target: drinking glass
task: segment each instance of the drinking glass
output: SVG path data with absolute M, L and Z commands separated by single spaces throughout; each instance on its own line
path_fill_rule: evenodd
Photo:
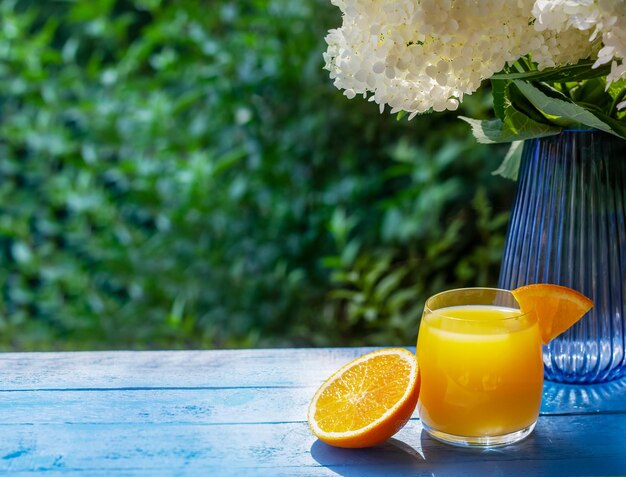
M 531 433 L 539 415 L 542 395 L 543 377 L 542 347 L 538 324 L 535 315 L 522 313 L 510 291 L 490 288 L 468 288 L 446 291 L 433 296 L 426 301 L 418 336 L 417 353 L 421 376 L 421 388 L 418 408 L 424 429 L 435 439 L 454 445 L 484 447 L 506 445 L 519 441 Z

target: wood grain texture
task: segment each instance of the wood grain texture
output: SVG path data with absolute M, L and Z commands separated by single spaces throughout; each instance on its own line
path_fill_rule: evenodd
M 54 392 L 78 391 L 141 390 L 178 389 L 182 391 L 209 389 L 234 390 L 237 395 L 248 387 L 257 395 L 255 390 L 288 387 L 300 387 L 314 390 L 334 371 L 351 360 L 376 348 L 325 348 L 319 349 L 234 350 L 222 351 L 81 352 L 77 353 L 12 353 L 0 354 L 0 392 L 34 390 Z M 551 414 L 626 411 L 626 379 L 609 383 L 587 386 L 575 386 L 550 383 L 545 384 L 542 412 Z
M 249 387 L 316 386 L 326 377 L 348 361 L 376 348 L 337 348 L 333 349 L 285 349 L 263 350 L 103 352 L 49 353 L 12 353 L 0 354 L 1 389 L 52 389 L 119 388 L 232 387 L 236 388 Z
M 147 390 L 70 391 L 62 392 L 28 391 L 0 393 L 0 423 L 31 425 L 46 424 L 62 422 L 70 424 L 83 423 L 99 424 L 106 423 L 129 423 L 144 424 L 153 422 L 178 424 L 223 424 L 273 422 L 298 422 L 306 419 L 306 410 L 315 388 L 244 388 L 240 389 L 207 389 L 169 390 L 165 389 Z
M 545 383 L 543 412 L 535 432 L 522 443 L 501 449 L 486 451 L 459 449 L 433 441 L 423 432 L 417 416 L 387 444 L 366 450 L 344 450 L 329 447 L 313 438 L 306 424 L 306 408 L 315 389 L 333 370 L 371 349 L 335 349 L 71 353 L 0 354 L 0 473 L 15 475 L 138 475 L 293 476 L 478 475 L 482 476 L 549 475 L 626 475 L 626 380 L 601 385 L 570 386 Z
M 360 450 L 348 450 L 329 447 L 313 438 L 304 422 L 287 423 L 222 425 L 168 424 L 137 425 L 129 424 L 56 424 L 32 426 L 0 426 L 0 472 L 90 473 L 97 471 L 113 473 L 131 471 L 152 473 L 158 475 L 182 471 L 201 472 L 205 475 L 338 475 L 357 476 L 380 475 L 621 475 L 626 471 L 626 457 L 621 436 L 626 425 L 626 417 L 588 416 L 544 417 L 531 437 L 516 445 L 496 450 L 483 451 L 454 448 L 432 440 L 422 432 L 419 421 L 413 420 L 389 442 L 375 448 Z

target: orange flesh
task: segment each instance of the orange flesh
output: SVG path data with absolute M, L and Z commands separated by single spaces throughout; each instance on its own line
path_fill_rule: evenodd
M 518 288 L 512 292 L 524 312 L 534 313 L 538 319 L 540 331 L 543 343 L 547 343 L 568 329 L 584 316 L 593 307 L 593 301 L 576 291 L 566 287 L 548 284 L 534 284 Z
M 396 403 L 403 397 L 409 384 L 411 369 L 409 364 L 403 359 L 396 355 L 381 355 L 359 364 L 343 373 L 341 377 L 332 383 L 318 398 L 316 411 L 314 417 L 321 429 L 326 432 L 346 432 L 363 428 L 380 418 Z

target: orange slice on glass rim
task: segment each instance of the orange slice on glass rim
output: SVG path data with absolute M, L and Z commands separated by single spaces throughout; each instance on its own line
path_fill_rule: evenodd
M 568 329 L 585 315 L 593 307 L 593 302 L 587 297 L 575 290 L 564 286 L 549 284 L 531 284 L 512 290 L 512 294 L 518 302 L 523 313 L 530 312 L 536 314 L 543 343 L 547 343 Z
M 416 406 L 419 394 L 420 378 L 415 354 L 403 348 L 393 348 L 374 351 L 358 358 L 339 369 L 322 384 L 313 397 L 308 410 L 308 423 L 314 435 L 327 444 L 339 447 L 355 448 L 372 446 L 384 442 L 404 426 L 412 414 Z

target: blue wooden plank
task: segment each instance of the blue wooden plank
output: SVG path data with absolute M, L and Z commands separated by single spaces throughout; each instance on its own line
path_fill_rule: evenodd
M 155 475 L 177 471 L 202 472 L 219 469 L 218 475 L 395 475 L 573 475 L 618 475 L 626 473 L 626 455 L 621 437 L 626 431 L 626 416 L 588 416 L 553 416 L 542 418 L 535 432 L 526 440 L 513 446 L 487 451 L 454 448 L 434 441 L 424 434 L 418 421 L 412 421 L 392 440 L 376 448 L 361 450 L 348 450 L 332 448 L 316 440 L 310 433 L 305 423 L 206 426 L 196 425 L 159 425 L 143 426 L 119 424 L 109 425 L 80 424 L 74 425 L 0 426 L 0 472 L 60 472 L 68 474 L 151 472 Z
M 0 423 L 31 425 L 53 423 L 174 423 L 219 424 L 268 422 L 297 422 L 305 420 L 308 406 L 316 387 L 288 388 L 168 389 L 50 391 L 32 391 L 0 392 Z M 623 412 L 626 384 L 622 381 L 597 386 L 566 386 L 546 383 L 542 414 L 574 414 L 604 412 Z M 412 417 L 418 418 L 417 410 Z
M 626 434 L 625 381 L 582 387 L 546 383 L 543 410 L 536 432 L 521 444 L 488 452 L 458 449 L 435 442 L 422 432 L 420 422 L 414 418 L 392 441 L 374 449 L 352 451 L 331 448 L 319 442 L 310 433 L 305 422 L 306 407 L 317 385 L 339 366 L 369 350 L 361 348 L 320 350 L 265 350 L 141 353 L 61 353 L 0 356 L 0 471 L 26 475 L 44 470 L 49 475 L 112 475 L 261 475 L 615 475 L 626 474 L 626 447 L 620 437 Z M 267 375 L 270 384 L 262 384 Z
M 267 389 L 294 388 L 314 389 L 343 364 L 371 350 L 371 348 L 338 348 L 334 349 L 306 349 L 152 352 L 113 352 L 0 354 L 0 395 L 6 390 L 49 390 L 58 392 L 85 389 L 93 391 L 108 389 L 132 390 L 165 389 L 193 390 L 232 389 L 236 390 L 251 388 L 253 393 L 272 393 Z M 589 386 L 572 386 L 546 383 L 542 409 L 543 413 L 570 413 L 626 411 L 626 379 L 606 384 Z M 300 395 L 310 392 L 305 390 Z
M 0 353 L 0 389 L 8 390 L 29 389 L 63 389 L 150 388 L 265 387 L 304 386 L 319 385 L 324 378 L 349 361 L 376 348 L 328 348 L 320 349 L 215 350 L 203 351 L 86 352 L 44 353 Z
M 50 392 L 46 391 L 27 391 L 0 393 L 0 423 L 31 425 L 58 423 L 104 423 L 135 423 L 140 424 L 157 423 L 224 424 L 268 422 L 296 422 L 306 420 L 307 407 L 316 388 L 244 388 L 240 389 L 182 390 L 126 390 Z

